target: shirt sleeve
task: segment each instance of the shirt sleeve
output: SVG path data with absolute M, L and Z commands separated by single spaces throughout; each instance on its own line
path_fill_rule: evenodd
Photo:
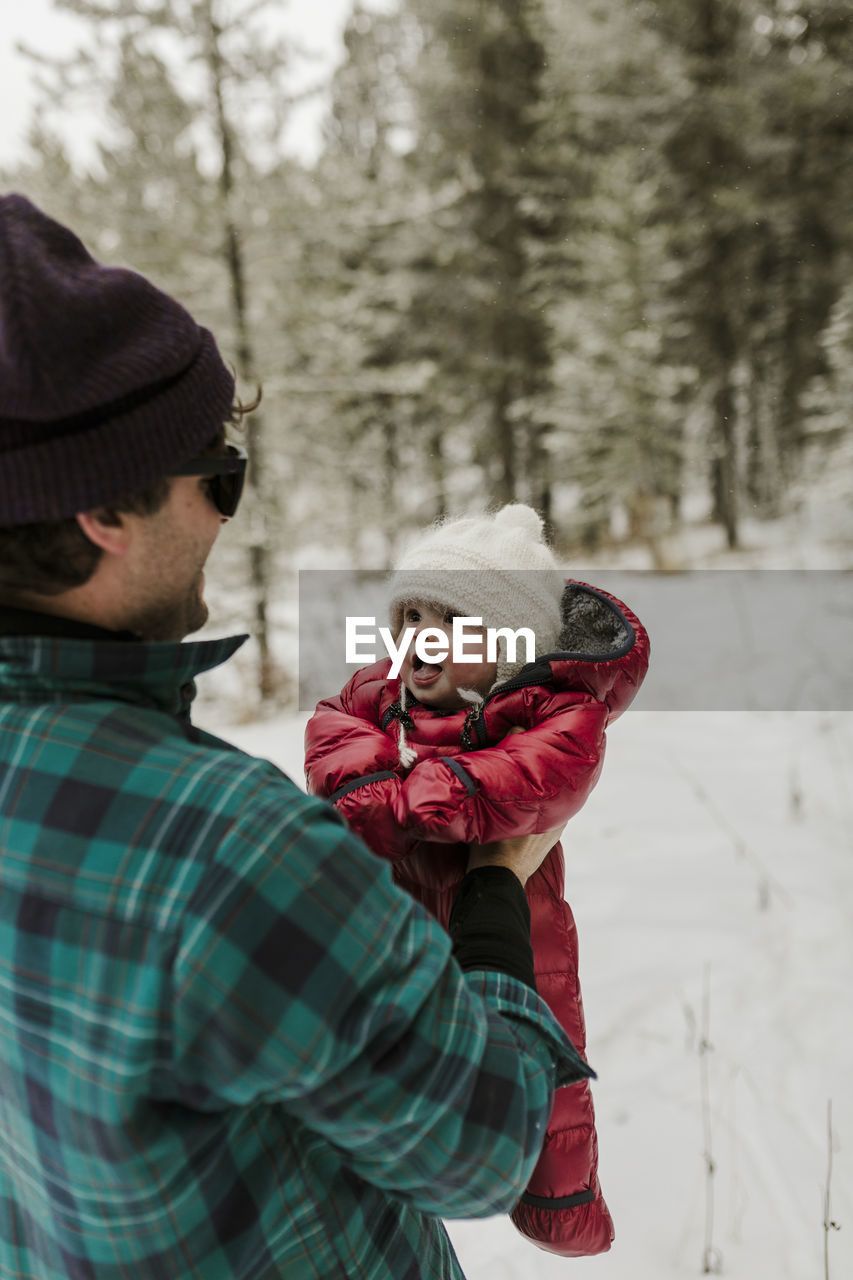
M 448 921 L 448 931 L 453 943 L 453 953 L 462 970 L 480 969 L 497 970 L 511 975 L 536 990 L 533 950 L 531 942 L 531 914 L 525 891 L 515 873 L 506 867 L 496 865 L 477 868 L 468 872 L 461 883 Z
M 174 959 L 173 1074 L 176 1100 L 204 1110 L 271 1102 L 334 1145 L 355 1173 L 426 1211 L 450 1217 L 505 1212 L 516 1202 L 536 1162 L 551 1107 L 553 1088 L 592 1075 L 536 992 L 507 974 L 474 970 L 464 975 L 452 957 L 450 939 L 411 898 L 393 885 L 388 866 L 370 854 L 328 807 L 276 776 L 249 797 L 185 915 L 186 924 Z

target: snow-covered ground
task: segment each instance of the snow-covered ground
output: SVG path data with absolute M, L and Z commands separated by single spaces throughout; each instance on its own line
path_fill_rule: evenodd
M 578 922 L 590 1058 L 600 1077 L 595 1086 L 602 1183 L 618 1232 L 610 1254 L 571 1262 L 548 1255 L 524 1240 L 505 1219 L 448 1224 L 468 1280 L 685 1280 L 710 1267 L 738 1280 L 820 1280 L 824 1275 L 824 1199 L 828 1167 L 827 1104 L 833 1102 L 832 1217 L 843 1229 L 829 1233 L 829 1275 L 835 1280 L 853 1277 L 853 715 L 834 713 L 707 713 L 630 711 L 611 730 L 604 775 L 586 808 L 566 829 L 567 891 Z M 209 716 L 200 723 L 254 754 L 267 756 L 301 782 L 303 714 L 231 729 Z M 711 1150 L 714 1166 L 710 1236 L 700 1049 L 706 1036 Z

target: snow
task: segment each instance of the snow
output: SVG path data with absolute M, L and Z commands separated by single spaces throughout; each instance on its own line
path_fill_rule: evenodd
M 824 1199 L 828 1164 L 827 1103 L 833 1102 L 832 1218 L 844 1229 L 829 1233 L 829 1275 L 835 1280 L 853 1275 L 853 1028 L 850 991 L 853 986 L 853 715 L 828 712 L 630 712 L 610 730 L 607 762 L 596 792 L 566 831 L 567 893 L 579 922 L 581 968 L 600 1142 L 600 1177 L 618 1234 L 609 1255 L 569 1261 L 539 1251 L 502 1218 L 447 1224 L 468 1280 L 672 1280 L 701 1275 L 706 1254 L 707 1198 L 700 1048 L 706 1037 L 711 1150 L 715 1167 L 710 1265 L 734 1280 L 806 1280 L 824 1275 Z M 303 714 L 233 728 L 202 722 L 250 753 L 270 758 L 301 782 Z M 708 984 L 707 1028 L 703 1027 L 703 993 Z

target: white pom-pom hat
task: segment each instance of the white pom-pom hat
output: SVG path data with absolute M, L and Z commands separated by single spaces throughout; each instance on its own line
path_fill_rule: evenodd
M 416 537 L 405 550 L 390 583 L 390 621 L 395 635 L 401 631 L 404 605 L 418 601 L 449 609 L 458 615 L 482 617 L 484 627 L 519 629 L 526 626 L 534 631 L 536 657 L 554 649 L 561 626 L 560 602 L 565 581 L 543 536 L 543 520 L 531 507 L 516 502 L 492 514 L 440 522 Z M 525 645 L 521 642 L 514 662 L 509 663 L 504 637 L 499 639 L 496 686 L 516 675 L 526 661 Z

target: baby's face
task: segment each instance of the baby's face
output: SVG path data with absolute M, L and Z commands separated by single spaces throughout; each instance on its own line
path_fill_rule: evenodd
M 497 663 L 485 661 L 485 628 L 465 627 L 465 653 L 477 652 L 477 634 L 482 638 L 481 656 L 477 659 L 454 663 L 452 655 L 452 627 L 454 612 L 441 610 L 423 602 L 406 605 L 403 611 L 403 630 L 413 627 L 415 631 L 401 666 L 400 677 L 407 690 L 423 705 L 443 710 L 452 710 L 470 706 L 470 702 L 460 696 L 458 689 L 474 690 L 483 697 L 496 679 Z M 414 653 L 418 634 L 427 629 L 437 629 L 445 633 L 447 638 L 448 657 L 440 662 L 425 663 Z

